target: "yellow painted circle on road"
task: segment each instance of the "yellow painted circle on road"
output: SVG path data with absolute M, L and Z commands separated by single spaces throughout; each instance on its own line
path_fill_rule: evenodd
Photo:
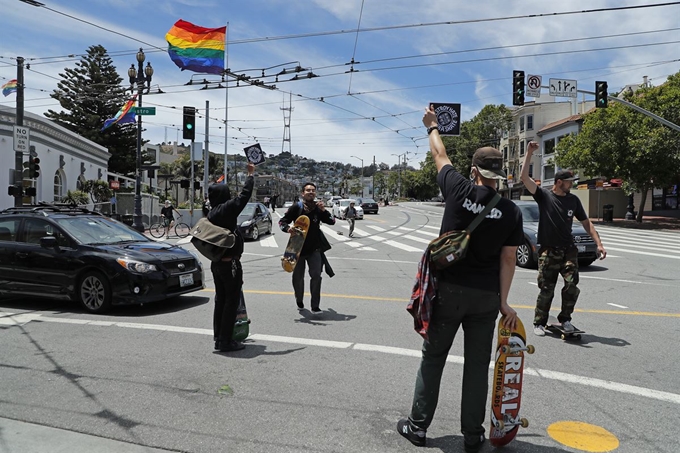
M 618 448 L 619 444 L 618 438 L 602 427 L 586 423 L 574 421 L 563 421 L 551 424 L 547 429 L 548 434 L 556 441 L 566 446 L 589 452 L 609 452 Z

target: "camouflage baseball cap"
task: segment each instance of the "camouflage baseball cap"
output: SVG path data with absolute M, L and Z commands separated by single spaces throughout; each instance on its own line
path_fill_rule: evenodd
M 482 176 L 489 179 L 506 179 L 506 174 L 503 170 L 503 157 L 500 151 L 491 147 L 484 147 L 476 150 L 472 159 L 472 165 L 477 167 Z

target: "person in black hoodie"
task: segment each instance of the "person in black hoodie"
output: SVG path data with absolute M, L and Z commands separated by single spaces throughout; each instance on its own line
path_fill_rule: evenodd
M 243 282 L 243 274 L 240 258 L 244 249 L 244 240 L 237 228 L 237 218 L 251 198 L 254 184 L 254 164 L 247 164 L 248 176 L 241 192 L 236 198 L 231 199 L 229 189 L 226 184 L 210 184 L 208 191 L 208 197 L 211 209 L 207 216 L 209 221 L 218 226 L 228 229 L 236 235 L 236 244 L 228 250 L 220 261 L 210 263 L 215 286 L 215 304 L 213 320 L 215 348 L 222 352 L 238 351 L 246 346 L 232 339 L 233 333 Z

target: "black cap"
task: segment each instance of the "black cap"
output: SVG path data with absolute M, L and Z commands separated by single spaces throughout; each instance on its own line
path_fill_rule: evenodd
M 500 151 L 491 147 L 484 147 L 476 150 L 472 159 L 472 165 L 477 167 L 483 177 L 490 179 L 506 179 L 506 173 L 502 170 L 503 166 L 503 157 Z
M 555 175 L 554 180 L 557 181 L 557 180 L 572 181 L 576 179 L 573 172 L 570 170 L 559 170 Z

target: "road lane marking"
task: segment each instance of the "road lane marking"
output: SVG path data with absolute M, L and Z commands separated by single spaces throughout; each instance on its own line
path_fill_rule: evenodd
M 273 234 L 271 234 L 264 238 L 260 238 L 259 242 L 260 246 L 265 247 L 279 248 L 275 238 Z
M 551 424 L 547 429 L 548 435 L 557 442 L 569 447 L 579 450 L 593 453 L 608 452 L 616 450 L 619 446 L 619 440 L 614 434 L 599 426 L 577 421 L 562 421 Z
M 623 309 L 628 309 L 629 307 L 617 304 L 611 303 L 607 303 L 608 305 Z
M 671 393 L 617 382 L 542 369 L 528 367 L 523 370 L 525 375 L 597 388 L 659 400 L 680 405 L 680 394 Z M 359 351 L 375 352 L 416 358 L 421 356 L 421 352 L 417 350 L 378 345 L 284 336 L 261 334 L 251 334 L 249 340 L 279 343 L 294 344 L 341 349 L 351 349 Z M 192 328 L 166 325 L 124 322 L 107 322 L 105 326 L 100 321 L 66 318 L 59 318 L 30 313 L 33 317 L 27 322 L 46 322 L 101 327 L 113 327 L 204 335 L 209 336 L 215 335 L 212 329 Z M 20 318 L 24 314 L 15 314 L 0 311 L 0 319 L 7 319 Z M 449 355 L 446 361 L 461 364 L 465 363 L 462 356 Z M 489 363 L 489 370 L 493 369 L 495 363 Z M 29 319 L 24 317 L 22 323 Z
M 676 259 L 680 259 L 680 255 L 676 256 L 667 255 L 656 253 L 641 251 L 632 250 L 620 248 L 614 248 L 609 246 L 605 246 L 606 250 L 608 251 L 610 250 L 618 252 L 623 252 L 642 255 L 652 256 L 665 258 Z

